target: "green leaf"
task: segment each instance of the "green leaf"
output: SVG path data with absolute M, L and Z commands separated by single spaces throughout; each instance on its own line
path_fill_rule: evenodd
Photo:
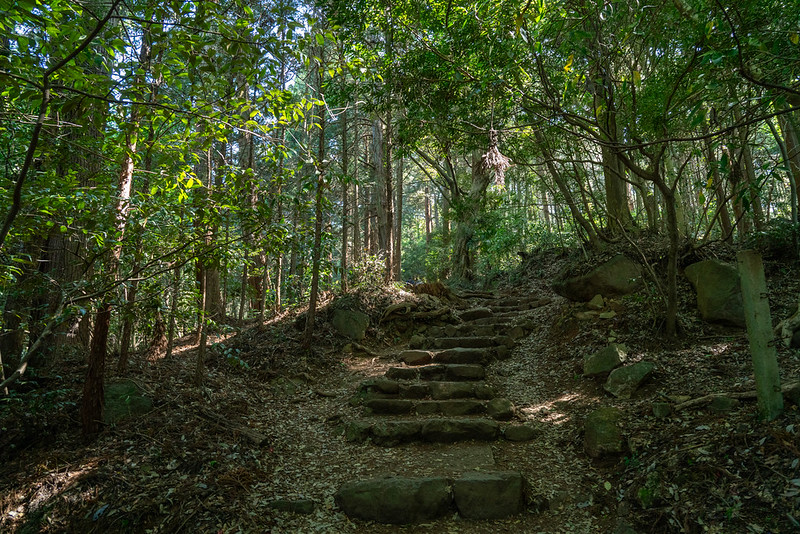
M 316 34 L 315 37 L 316 41 L 319 46 L 323 46 L 325 40 L 324 35 L 320 34 Z

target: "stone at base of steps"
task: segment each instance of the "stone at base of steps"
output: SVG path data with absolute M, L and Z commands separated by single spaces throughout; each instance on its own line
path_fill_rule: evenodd
M 517 472 L 471 472 L 456 478 L 434 477 L 419 478 L 393 477 L 352 481 L 341 487 L 335 496 L 335 503 L 351 518 L 394 524 L 409 524 L 435 519 L 457 511 L 463 517 L 469 519 L 499 519 L 512 516 L 521 512 L 524 506 L 523 483 L 522 475 Z

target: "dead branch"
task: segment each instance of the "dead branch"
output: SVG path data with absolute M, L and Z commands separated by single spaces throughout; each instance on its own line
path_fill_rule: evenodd
M 689 400 L 674 406 L 674 411 L 680 411 L 689 408 L 709 403 L 716 398 L 724 397 L 736 399 L 748 399 L 757 398 L 757 392 L 754 390 L 742 392 L 715 393 Z M 800 382 L 795 382 L 791 383 L 785 384 L 781 387 L 781 392 L 785 393 L 795 388 L 800 387 Z

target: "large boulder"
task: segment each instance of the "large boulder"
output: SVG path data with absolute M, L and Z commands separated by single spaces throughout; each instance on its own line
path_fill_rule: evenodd
M 344 513 L 352 518 L 383 523 L 400 524 L 416 523 L 435 519 L 451 513 L 452 497 L 449 481 L 443 478 L 384 478 L 350 482 L 341 487 L 335 495 L 335 502 Z
M 603 349 L 585 357 L 583 364 L 583 372 L 584 376 L 589 377 L 606 374 L 610 372 L 621 364 L 626 360 L 627 356 L 624 350 L 620 345 L 612 343 Z
M 333 327 L 342 335 L 354 341 L 360 341 L 364 339 L 369 325 L 369 316 L 359 311 L 342 309 L 338 309 L 333 312 L 332 323 Z
M 705 321 L 722 323 L 741 327 L 745 326 L 744 313 L 738 271 L 734 266 L 715 260 L 706 260 L 687 266 L 684 271 L 686 276 L 694 287 L 697 294 L 697 305 L 701 316 Z
M 584 446 L 585 450 L 590 457 L 597 458 L 611 454 L 618 454 L 623 452 L 624 446 L 623 437 L 618 425 L 622 415 L 619 409 L 612 407 L 603 407 L 592 412 L 587 418 L 585 423 Z
M 629 399 L 636 390 L 644 381 L 648 379 L 654 370 L 656 366 L 651 362 L 642 361 L 628 366 L 618 368 L 611 372 L 604 386 L 605 390 L 618 398 Z
M 523 508 L 523 480 L 521 474 L 517 472 L 505 472 L 485 473 L 478 472 L 467 474 L 453 482 L 453 492 L 455 504 L 461 516 L 468 519 L 502 519 L 520 513 Z
M 619 254 L 608 261 L 596 267 L 586 274 L 558 280 L 553 284 L 553 289 L 559 294 L 573 301 L 590 301 L 595 295 L 614 296 L 631 294 L 640 288 L 642 284 L 642 273 L 639 264 L 623 255 Z

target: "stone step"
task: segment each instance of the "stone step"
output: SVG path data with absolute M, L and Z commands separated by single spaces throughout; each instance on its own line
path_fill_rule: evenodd
M 486 373 L 484 366 L 473 364 L 453 364 L 449 365 L 441 364 L 433 364 L 419 367 L 392 367 L 386 371 L 385 375 L 387 379 L 398 380 L 436 380 L 445 381 L 484 380 Z
M 502 346 L 490 348 L 454 348 L 439 350 L 410 350 L 402 351 L 399 355 L 400 361 L 410 366 L 420 366 L 427 365 L 431 363 L 446 364 L 485 364 L 495 358 L 503 358 L 507 356 L 509 352 L 508 347 Z
M 369 398 L 386 399 L 423 399 L 444 400 L 474 398 L 488 400 L 495 396 L 494 390 L 483 382 L 455 381 L 427 381 L 399 382 L 387 379 L 372 379 L 362 383 L 358 390 Z
M 514 317 L 509 317 L 489 316 L 485 317 L 471 320 L 466 322 L 461 326 L 468 327 L 473 325 L 482 326 L 510 326 L 514 321 Z
M 515 412 L 513 404 L 508 399 L 494 398 L 490 400 L 478 400 L 471 398 L 456 398 L 441 400 L 413 400 L 401 398 L 378 398 L 374 397 L 364 400 L 364 406 L 368 415 L 442 415 L 450 417 L 473 415 L 486 415 L 492 419 L 506 421 L 513 419 Z
M 411 419 L 403 419 L 357 420 L 347 423 L 344 428 L 345 439 L 350 442 L 359 443 L 369 441 L 374 445 L 390 447 L 406 444 L 416 443 L 415 447 L 421 444 L 437 443 L 442 444 L 470 441 L 493 441 L 500 438 L 514 442 L 530 441 L 536 439 L 541 433 L 539 429 L 530 424 L 502 423 L 487 417 L 443 417 L 423 418 L 418 417 Z
M 458 314 L 462 321 L 471 321 L 484 318 L 491 317 L 493 314 L 492 310 L 487 307 L 481 307 L 477 308 L 473 308 L 464 310 L 458 313 Z
M 468 472 L 456 478 L 442 477 L 385 477 L 351 481 L 343 485 L 334 496 L 335 503 L 345 514 L 354 519 L 392 524 L 411 524 L 434 520 L 457 512 L 465 519 L 487 520 L 511 517 L 523 511 L 525 502 L 524 491 L 525 483 L 520 472 Z
M 432 347 L 439 349 L 462 348 L 491 348 L 501 346 L 512 347 L 514 344 L 514 340 L 507 336 L 494 336 L 490 337 L 442 337 L 431 340 Z
M 499 422 L 486 418 L 431 418 L 429 419 L 403 420 L 383 420 L 376 422 L 360 421 L 354 422 L 346 429 L 345 436 L 349 441 L 360 442 L 371 440 L 373 444 L 381 446 L 394 446 L 409 442 L 452 443 L 467 441 L 493 441 L 501 435 Z

